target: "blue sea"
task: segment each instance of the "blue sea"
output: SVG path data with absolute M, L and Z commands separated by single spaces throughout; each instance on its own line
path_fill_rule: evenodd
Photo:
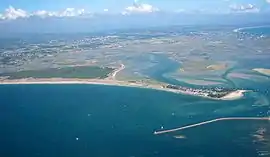
M 265 116 L 269 114 L 269 96 L 264 96 L 258 93 L 247 96 L 243 99 L 232 101 L 218 101 L 148 89 L 95 85 L 0 85 L 0 137 L 1 141 L 0 153 L 1 157 L 84 157 L 175 157 L 244 157 L 253 157 L 266 155 L 269 150 L 270 142 L 257 140 L 259 129 L 270 129 L 269 121 L 226 121 L 214 123 L 172 133 L 157 135 L 152 134 L 155 130 L 169 129 L 221 117 L 242 116 Z M 177 135 L 185 136 L 184 140 L 173 137 Z
M 263 26 L 247 27 L 239 28 L 238 31 L 240 32 L 256 35 L 260 35 L 269 36 L 270 34 L 270 27 L 269 25 L 267 26 Z

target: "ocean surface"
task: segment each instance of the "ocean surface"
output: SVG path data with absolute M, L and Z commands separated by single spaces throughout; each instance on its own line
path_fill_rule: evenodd
M 237 31 L 250 34 L 259 35 L 264 35 L 269 36 L 270 34 L 270 26 L 258 26 L 256 27 L 246 27 L 240 28 L 235 31 Z
M 20 157 L 24 156 L 31 157 L 84 157 L 88 156 L 95 157 L 182 157 L 244 157 L 269 156 L 270 147 L 269 138 L 270 123 L 266 121 L 224 121 L 196 127 L 177 132 L 159 135 L 154 135 L 153 132 L 157 130 L 168 129 L 222 117 L 241 116 L 269 116 L 269 95 L 263 95 L 259 93 L 251 93 L 241 100 L 229 101 L 219 101 L 206 99 L 198 97 L 183 95 L 148 89 L 94 85 L 0 85 L 0 136 L 1 142 L 0 157 Z M 186 137 L 182 139 L 174 138 L 177 134 Z M 260 136 L 269 140 L 261 140 Z

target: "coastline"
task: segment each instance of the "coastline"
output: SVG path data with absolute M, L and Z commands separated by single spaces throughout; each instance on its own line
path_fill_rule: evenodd
M 270 27 L 270 25 L 261 25 L 257 26 L 253 26 L 247 27 L 242 27 L 234 29 L 233 32 L 237 33 L 237 32 L 249 29 L 260 28 Z
M 33 78 L 24 78 L 26 79 L 8 80 L 0 80 L 0 85 L 7 85 L 26 84 L 24 85 L 31 84 L 85 84 L 115 86 L 121 86 L 126 87 L 141 88 L 158 90 L 163 91 L 180 94 L 197 96 L 215 100 L 232 100 L 239 99 L 243 97 L 243 93 L 247 91 L 243 90 L 238 90 L 231 92 L 223 97 L 219 98 L 217 98 L 206 96 L 194 94 L 180 90 L 179 90 L 164 88 L 164 83 L 156 84 L 151 84 L 135 82 L 121 81 L 113 79 L 79 79 L 71 78 L 73 79 L 61 78 L 46 78 L 42 79 L 42 78 L 37 79 Z

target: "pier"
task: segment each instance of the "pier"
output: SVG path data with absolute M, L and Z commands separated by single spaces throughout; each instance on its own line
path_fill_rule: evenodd
M 237 120 L 255 120 L 270 121 L 270 117 L 229 117 L 227 118 L 220 118 L 211 120 L 198 123 L 190 125 L 189 125 L 182 127 L 172 129 L 159 131 L 155 131 L 154 134 L 156 135 L 168 133 L 182 130 L 195 127 L 211 123 L 220 121 Z

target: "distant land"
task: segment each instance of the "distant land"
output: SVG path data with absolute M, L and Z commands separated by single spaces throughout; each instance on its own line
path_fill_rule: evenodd
M 5 37 L 0 38 L 2 54 L 0 52 L 0 59 L 2 63 L 0 69 L 1 84 L 23 83 L 27 84 L 34 83 L 71 83 L 104 84 L 130 86 L 159 89 L 214 99 L 237 99 L 243 97 L 248 88 L 239 88 L 237 79 L 244 79 L 265 81 L 268 77 L 251 72 L 256 71 L 265 75 L 269 75 L 267 69 L 258 69 L 259 63 L 254 62 L 254 67 L 249 67 L 251 61 L 255 58 L 261 62 L 266 63 L 268 46 L 270 41 L 268 37 L 239 31 L 234 31 L 238 25 L 214 25 L 210 26 L 206 25 L 186 26 L 177 25 L 166 27 L 162 26 L 128 30 L 124 29 L 113 31 L 82 33 L 45 33 L 38 36 L 34 34 L 25 34 L 19 37 L 17 36 Z M 257 45 L 261 45 L 260 50 L 256 51 L 250 51 Z M 242 68 L 237 66 L 242 64 Z M 249 53 L 248 57 L 245 53 Z

